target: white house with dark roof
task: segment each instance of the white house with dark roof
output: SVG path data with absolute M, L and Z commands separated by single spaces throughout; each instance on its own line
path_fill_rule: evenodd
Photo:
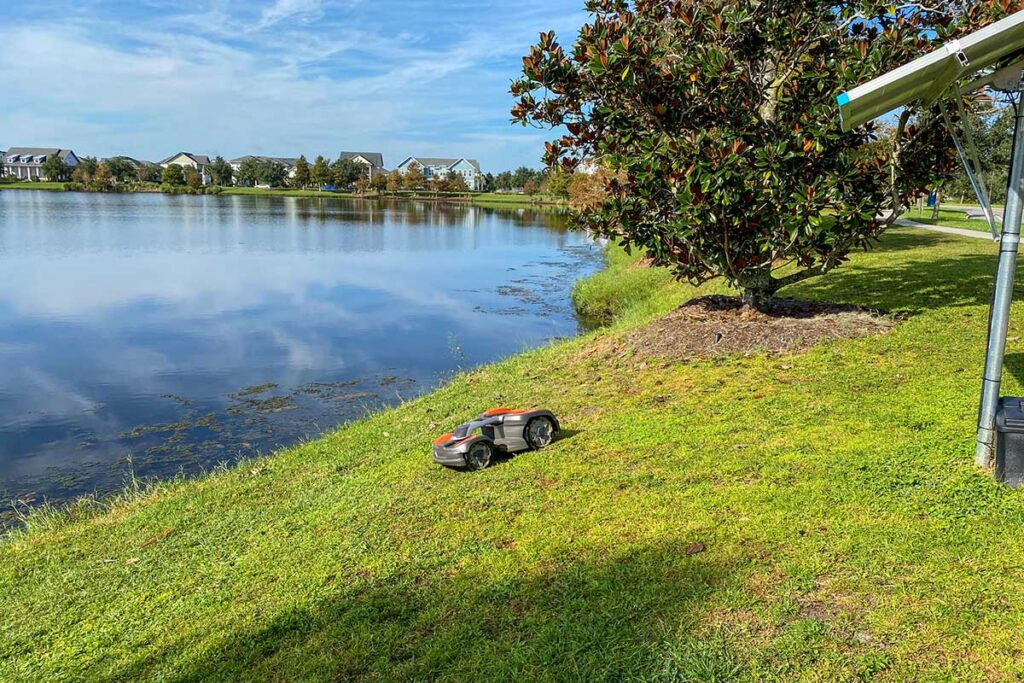
M 420 166 L 426 179 L 441 179 L 453 174 L 461 175 L 471 191 L 478 191 L 482 186 L 482 176 L 480 164 L 475 160 L 463 158 L 443 158 L 409 157 L 396 168 L 403 176 L 414 161 Z
M 341 152 L 339 158 L 353 161 L 367 166 L 369 170 L 368 175 L 370 179 L 378 175 L 387 174 L 384 164 L 383 156 L 381 153 L 357 152 Z
M 79 159 L 72 150 L 55 148 L 12 147 L 3 154 L 3 175 L 12 176 L 21 180 L 41 180 L 45 178 L 42 169 L 47 160 L 55 156 L 60 157 L 70 169 L 74 169 L 79 163 Z
M 171 165 L 177 165 L 183 168 L 191 168 L 195 170 L 200 174 L 204 185 L 209 185 L 211 181 L 211 177 L 207 174 L 207 168 L 211 162 L 210 158 L 205 155 L 198 155 L 187 152 L 179 152 L 157 163 L 164 169 Z

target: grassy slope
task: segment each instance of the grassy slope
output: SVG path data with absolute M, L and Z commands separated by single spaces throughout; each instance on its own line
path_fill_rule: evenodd
M 965 212 L 940 208 L 939 219 L 932 218 L 933 213 L 932 209 L 925 209 L 924 212 L 914 209 L 901 216 L 905 219 L 924 224 L 968 229 L 986 232 L 990 231 L 988 224 L 985 220 L 972 220 L 967 218 Z
M 902 230 L 831 277 L 790 290 L 793 295 L 913 311 L 913 318 L 886 337 L 828 344 L 798 355 L 677 364 L 609 362 L 593 351 L 654 313 L 667 310 L 695 293 L 616 257 L 613 269 L 578 292 L 598 310 L 614 308 L 617 290 L 633 301 L 616 327 L 470 373 L 431 395 L 270 459 L 193 483 L 161 486 L 151 496 L 78 521 L 43 525 L 0 546 L 0 680 L 221 680 L 264 679 L 467 680 L 1005 680 L 1022 673 L 1024 496 L 1003 489 L 971 464 L 975 408 L 995 247 L 987 242 Z M 499 404 L 549 406 L 561 416 L 569 437 L 544 452 L 525 454 L 473 476 L 439 469 L 429 461 L 431 437 L 482 409 Z M 1024 363 L 1020 338 L 1012 341 L 1008 392 L 1019 392 Z

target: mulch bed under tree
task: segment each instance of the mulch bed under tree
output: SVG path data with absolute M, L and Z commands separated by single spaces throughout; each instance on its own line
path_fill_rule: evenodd
M 900 322 L 900 318 L 856 307 L 795 300 L 779 299 L 769 314 L 746 306 L 737 298 L 715 295 L 692 300 L 648 326 L 616 340 L 607 356 L 677 359 L 682 360 L 764 352 L 775 353 L 799 351 L 829 340 L 865 337 L 885 333 Z

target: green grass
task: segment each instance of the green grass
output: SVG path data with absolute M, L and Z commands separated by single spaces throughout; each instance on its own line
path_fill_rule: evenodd
M 913 209 L 901 217 L 905 219 L 924 224 L 968 229 L 985 232 L 989 232 L 990 228 L 985 220 L 970 220 L 963 211 L 940 209 L 938 219 L 933 218 L 933 210 L 927 208 L 923 211 Z
M 473 203 L 488 205 L 506 204 L 523 205 L 535 205 L 539 204 L 552 205 L 566 205 L 565 199 L 552 195 L 535 195 L 531 196 L 514 194 L 494 193 L 480 193 L 472 195 Z
M 189 483 L 170 483 L 95 511 L 85 504 L 71 518 L 45 514 L 0 547 L 0 680 L 705 681 L 1016 681 L 1023 673 L 1024 494 L 1004 489 L 972 464 L 974 423 L 996 246 L 983 241 L 901 229 L 829 277 L 792 287 L 789 295 L 909 312 L 909 319 L 886 336 L 825 344 L 800 354 L 679 363 L 643 362 L 605 353 L 627 331 L 699 292 L 633 266 L 631 260 L 613 253 L 611 271 L 576 289 L 581 304 L 621 316 L 611 328 L 468 373 L 440 391 L 271 458 Z M 434 467 L 428 455 L 432 437 L 486 407 L 548 405 L 561 416 L 567 437 L 544 452 L 523 454 L 481 473 L 463 474 Z M 1022 392 L 1024 303 L 1014 306 L 1007 393 Z
M 59 182 L 19 182 L 15 183 L 0 183 L 0 190 L 33 190 L 60 191 L 64 190 L 65 183 Z

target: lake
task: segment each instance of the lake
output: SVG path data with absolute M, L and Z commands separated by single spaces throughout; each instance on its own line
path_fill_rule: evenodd
M 424 203 L 292 198 L 54 193 L 0 190 L 0 497 L 29 504 L 120 491 L 130 470 L 141 478 L 191 474 L 290 445 L 434 388 L 461 371 L 579 331 L 569 298 L 572 282 L 601 268 L 601 249 L 552 212 Z

